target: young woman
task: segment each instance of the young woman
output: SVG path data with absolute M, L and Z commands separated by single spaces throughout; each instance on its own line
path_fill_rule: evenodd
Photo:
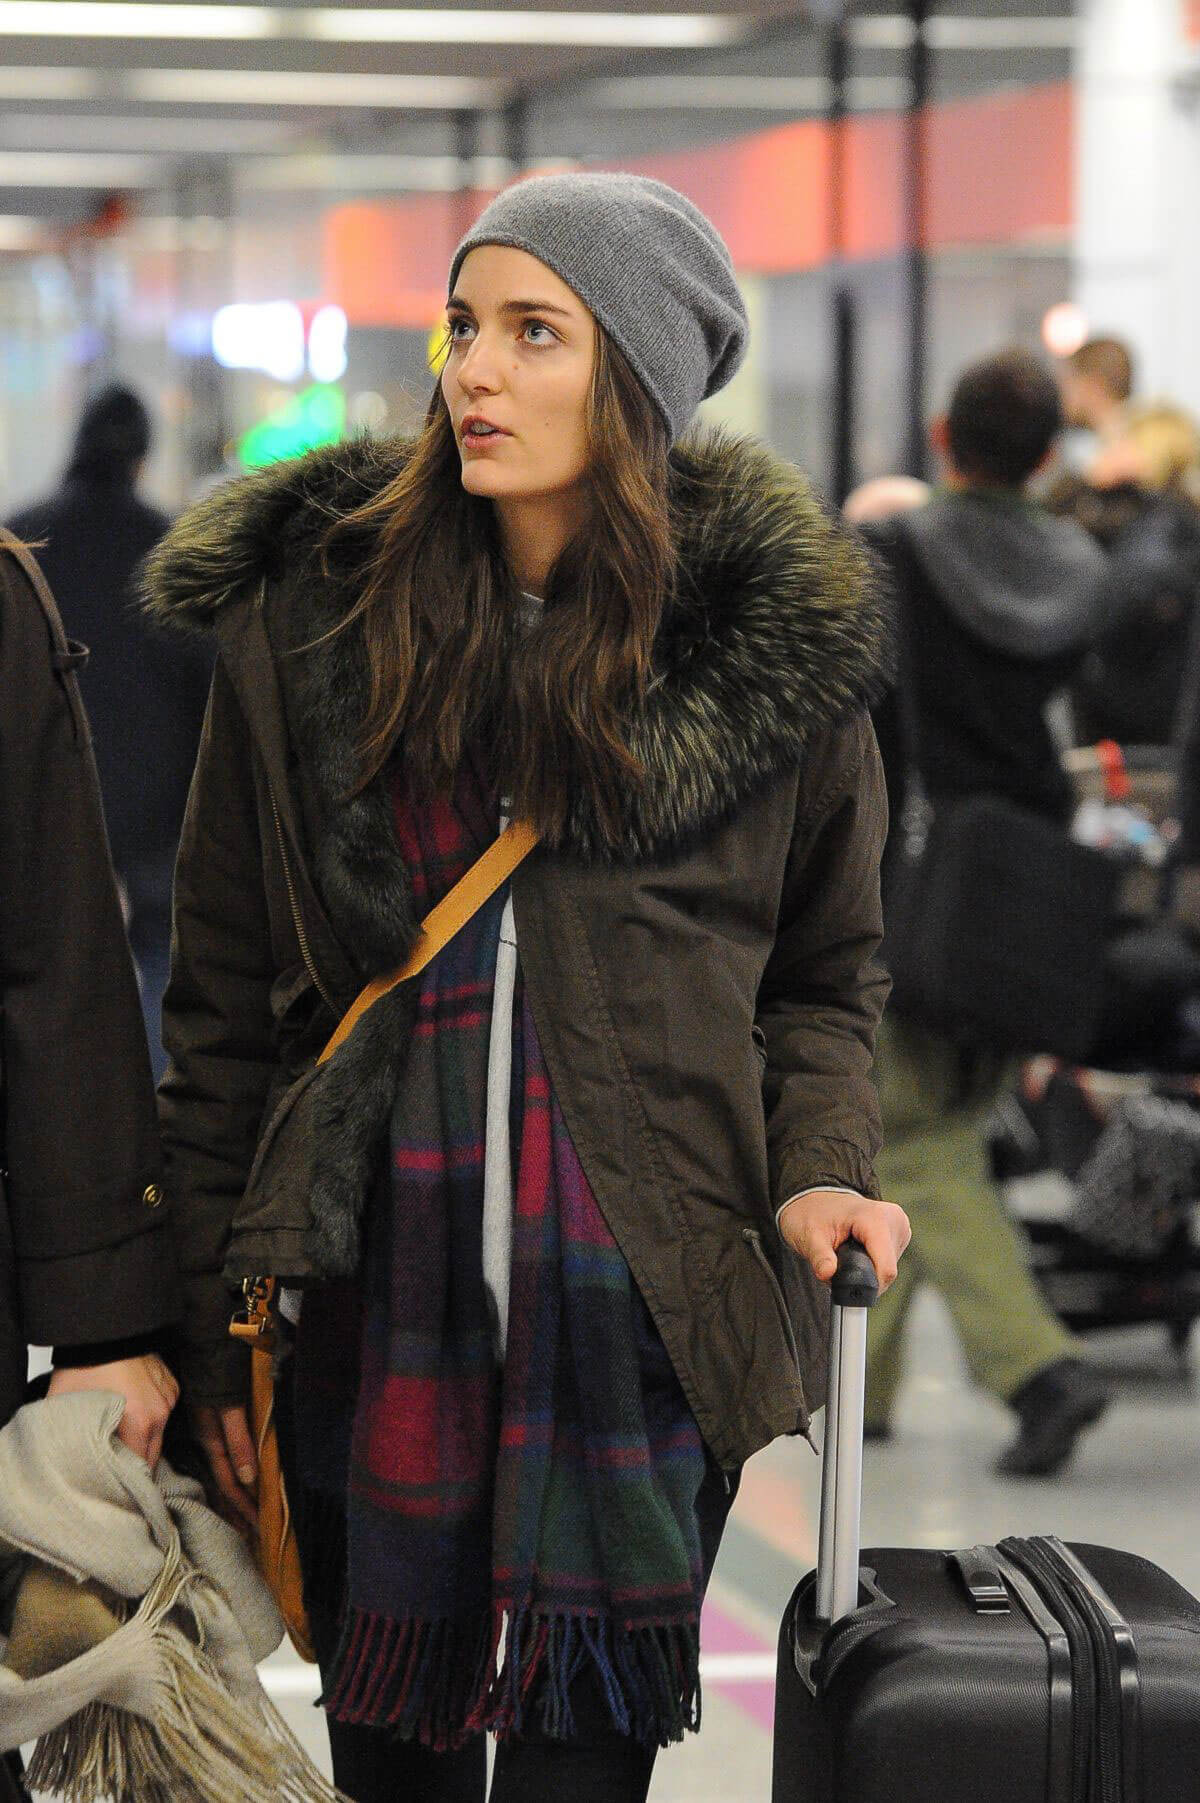
M 215 625 L 220 655 L 179 864 L 162 1120 L 189 1290 L 185 1386 L 226 1500 L 246 1513 L 253 1474 L 241 1349 L 226 1337 L 231 1285 L 260 1272 L 284 1279 L 296 1344 L 280 1378 L 281 1420 L 339 1783 L 356 1798 L 483 1798 L 483 1730 L 500 1736 L 493 1799 L 644 1799 L 656 1750 L 698 1720 L 698 1610 L 742 1461 L 779 1433 L 803 1432 L 823 1390 L 824 1290 L 841 1239 L 857 1233 L 887 1284 L 908 1234 L 902 1212 L 872 1198 L 878 1113 L 868 1073 L 886 984 L 876 965 L 884 789 L 863 702 L 875 678 L 882 624 L 858 551 L 818 510 L 799 475 L 758 446 L 718 436 L 678 443 L 700 400 L 730 379 L 745 346 L 746 317 L 724 244 L 684 197 L 643 177 L 573 174 L 529 180 L 496 199 L 458 249 L 451 267 L 447 356 L 422 435 L 413 443 L 355 443 L 264 473 L 213 497 L 180 523 L 153 562 L 152 589 L 161 614 Z M 313 1056 L 365 979 L 402 963 L 428 910 L 485 850 L 507 816 L 532 822 L 542 843 L 421 976 L 380 1001 L 316 1077 Z

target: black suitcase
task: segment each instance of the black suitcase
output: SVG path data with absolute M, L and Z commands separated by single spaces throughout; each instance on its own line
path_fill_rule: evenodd
M 1156 1566 L 1131 1554 L 1042 1538 L 948 1552 L 858 1548 L 866 1320 L 875 1282 L 864 1254 L 852 1246 L 839 1261 L 822 1495 L 820 1565 L 794 1592 L 781 1627 L 776 1698 L 773 1803 L 1192 1803 L 1200 1801 L 1200 1603 Z

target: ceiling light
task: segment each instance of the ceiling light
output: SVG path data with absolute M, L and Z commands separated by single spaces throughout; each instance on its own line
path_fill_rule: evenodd
M 933 15 L 926 22 L 925 34 L 928 45 L 935 50 L 1068 50 L 1075 45 L 1077 28 L 1073 18 L 1065 16 L 1017 16 L 1006 13 L 997 17 Z M 909 50 L 914 40 L 915 26 L 910 16 L 898 13 L 859 16 L 847 22 L 847 35 L 856 48 L 889 51 Z
M 393 193 L 411 190 L 454 192 L 465 188 L 496 189 L 512 178 L 513 169 L 505 159 L 482 157 L 467 165 L 454 156 L 390 154 L 371 155 L 301 154 L 253 159 L 239 168 L 239 186 L 248 190 L 348 191 Z
M 279 8 L 243 5 L 126 3 L 122 0 L 4 0 L 0 5 L 0 35 L 224 40 L 266 38 L 278 34 Z
M 147 102 L 217 105 L 382 108 L 451 110 L 494 107 L 503 104 L 507 91 L 504 84 L 461 77 L 272 70 L 171 68 L 130 70 L 124 78 L 130 97 Z
M 691 109 L 809 111 L 821 111 L 829 105 L 831 86 L 826 77 L 694 76 L 679 77 L 645 76 L 587 84 L 578 97 L 572 97 L 570 104 L 575 109 L 580 101 L 599 108 L 621 110 Z
M 846 32 L 850 41 L 859 49 L 902 50 L 910 48 L 916 32 L 912 18 L 904 14 L 880 14 L 855 17 L 846 22 Z
M 409 9 L 330 7 L 309 10 L 306 34 L 327 41 L 356 42 L 502 44 L 628 48 L 702 48 L 729 44 L 747 34 L 749 23 L 737 17 L 712 14 L 510 10 Z
M 301 310 L 291 301 L 263 303 L 235 303 L 218 308 L 212 319 L 211 342 L 214 359 L 224 368 L 260 370 L 281 382 L 294 382 L 303 375 L 305 367 L 305 330 Z
M 40 100 L 63 101 L 80 101 L 94 98 L 102 91 L 101 80 L 95 72 L 84 68 L 24 67 L 8 65 L 0 68 L 0 99 L 8 101 Z
M 104 189 L 160 186 L 163 179 L 161 167 L 148 158 L 131 155 L 9 151 L 0 149 L 0 187 L 18 188 L 27 187 Z
M 282 149 L 289 136 L 288 121 L 279 117 L 214 121 L 211 117 L 148 117 L 136 115 L 102 116 L 91 114 L 36 113 L 7 111 L 0 116 L 0 143 L 21 150 L 112 152 L 173 156 L 202 155 L 238 155 Z
M 971 51 L 978 50 L 1010 51 L 1027 49 L 1052 51 L 1072 49 L 1077 41 L 1077 27 L 1074 19 L 1067 17 L 1035 16 L 961 17 L 947 15 L 930 18 L 927 28 L 927 40 L 931 48 L 944 51 L 953 50 Z
M 833 97 L 832 85 L 826 76 L 790 77 L 733 76 L 681 77 L 643 76 L 586 84 L 571 101 L 573 108 L 581 100 L 587 105 L 610 110 L 729 110 L 741 112 L 785 112 L 795 115 L 827 112 Z M 854 112 L 907 106 L 911 84 L 902 76 L 852 76 L 847 83 L 847 103 Z
M 308 335 L 308 369 L 315 382 L 330 383 L 339 381 L 348 367 L 347 344 L 348 322 L 344 310 L 336 305 L 326 305 L 317 310 L 310 323 Z
M 1042 339 L 1048 350 L 1058 357 L 1068 357 L 1074 354 L 1088 338 L 1090 329 L 1088 317 L 1080 305 L 1073 301 L 1063 301 L 1049 308 L 1042 321 Z
M 40 37 L 233 40 L 308 39 L 329 42 L 513 44 L 657 49 L 710 47 L 728 44 L 746 35 L 749 23 L 733 15 L 524 10 L 257 6 L 237 4 L 155 4 L 148 0 L 0 0 L 0 35 Z
M 47 235 L 45 221 L 25 215 L 0 215 L 0 250 L 11 251 L 23 251 L 38 248 L 45 242 Z

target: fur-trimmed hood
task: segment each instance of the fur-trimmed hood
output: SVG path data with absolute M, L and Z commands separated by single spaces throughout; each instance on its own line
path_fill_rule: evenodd
M 608 844 L 590 809 L 579 805 L 570 821 L 564 849 L 584 858 L 644 859 L 678 852 L 802 756 L 813 732 L 835 724 L 871 695 L 879 675 L 884 635 L 883 607 L 866 558 L 856 541 L 826 516 L 801 473 L 758 443 L 717 432 L 690 441 L 673 455 L 682 559 L 677 598 L 664 617 L 656 649 L 654 686 L 629 730 L 629 746 L 649 775 L 631 802 L 621 845 Z M 184 515 L 147 561 L 146 589 L 152 611 L 162 619 L 193 626 L 213 623 L 222 610 L 267 582 L 287 581 L 295 645 L 310 642 L 343 617 L 361 589 L 362 565 L 342 550 L 331 580 L 320 574 L 320 543 L 332 521 L 376 495 L 403 467 L 410 441 L 362 439 L 319 451 L 224 486 Z M 305 687 L 328 778 L 346 778 L 354 772 L 353 733 L 365 699 L 362 647 L 352 631 L 309 655 Z

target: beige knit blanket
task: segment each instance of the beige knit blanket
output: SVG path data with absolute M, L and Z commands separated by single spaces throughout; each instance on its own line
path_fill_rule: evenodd
M 255 1667 L 282 1640 L 283 1627 L 273 1600 L 239 1534 L 205 1505 L 201 1487 L 160 1460 L 155 1473 L 115 1436 L 125 1405 L 117 1394 L 80 1392 L 29 1404 L 0 1432 L 0 1750 L 38 1741 L 28 1778 L 33 1788 L 58 1793 L 69 1803 L 214 1803 L 300 1803 L 337 1796 L 302 1751 L 262 1689 Z

